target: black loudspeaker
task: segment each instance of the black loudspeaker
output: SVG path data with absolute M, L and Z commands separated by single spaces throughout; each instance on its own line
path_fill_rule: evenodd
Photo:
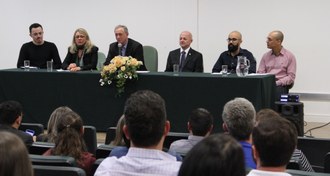
M 293 123 L 296 127 L 298 134 L 298 136 L 304 136 L 304 118 L 303 103 L 299 102 L 275 102 L 275 111 L 277 112 L 283 117 L 287 119 Z

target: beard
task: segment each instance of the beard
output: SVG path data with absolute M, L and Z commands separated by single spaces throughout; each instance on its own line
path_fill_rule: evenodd
M 238 45 L 228 44 L 228 51 L 230 52 L 234 52 L 238 50 L 239 46 Z

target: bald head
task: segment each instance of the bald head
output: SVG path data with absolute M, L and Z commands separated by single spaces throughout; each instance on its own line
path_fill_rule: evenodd
M 192 38 L 192 34 L 188 31 L 183 31 L 182 33 L 181 31 L 180 38 L 180 45 L 184 50 L 190 47 L 190 43 L 191 44 L 193 40 Z
M 228 38 L 235 38 L 241 41 L 242 41 L 242 36 L 240 32 L 236 31 L 232 31 L 228 36 Z
M 276 31 L 272 31 L 269 35 L 271 36 L 275 39 L 281 41 L 282 43 L 284 39 L 284 35 L 281 31 L 277 30 L 274 30 Z

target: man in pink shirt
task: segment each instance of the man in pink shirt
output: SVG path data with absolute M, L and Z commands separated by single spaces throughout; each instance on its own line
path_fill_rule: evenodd
M 282 44 L 284 37 L 283 33 L 280 31 L 273 31 L 268 34 L 266 44 L 267 42 L 267 47 L 272 50 L 264 54 L 262 58 L 258 68 L 257 73 L 267 73 L 274 74 L 276 79 L 276 100 L 279 100 L 281 94 L 288 94 L 290 86 L 293 85 L 296 74 L 296 60 L 294 55 L 289 51 L 282 46 Z

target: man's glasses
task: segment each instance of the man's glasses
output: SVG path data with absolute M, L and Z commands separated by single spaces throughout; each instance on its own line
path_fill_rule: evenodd
M 240 39 L 232 38 L 228 38 L 227 41 L 230 42 L 235 42 L 239 40 Z

